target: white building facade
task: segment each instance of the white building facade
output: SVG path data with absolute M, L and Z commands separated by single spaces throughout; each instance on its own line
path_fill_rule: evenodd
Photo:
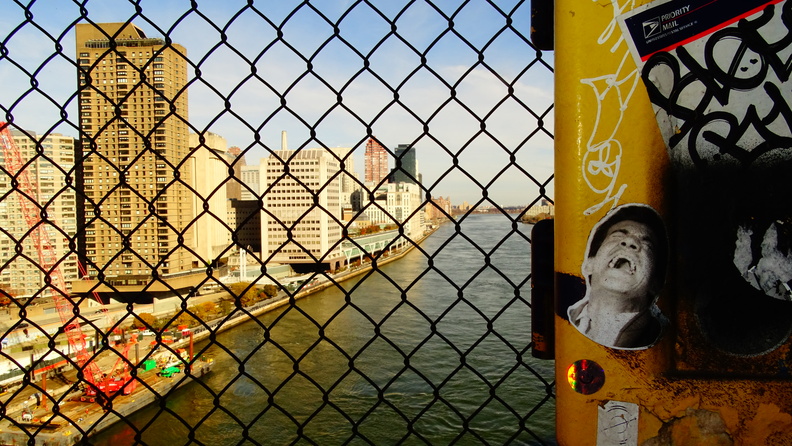
M 284 150 L 275 151 L 267 158 L 262 159 L 260 166 L 261 187 L 264 192 L 261 220 L 262 257 L 267 263 L 274 262 L 293 265 L 322 263 L 332 270 L 338 268 L 344 260 L 339 244 L 342 234 L 341 222 L 342 218 L 340 165 L 339 159 L 326 149 Z
M 249 166 L 241 166 L 241 181 L 243 184 L 241 187 L 241 200 L 256 200 L 261 192 L 260 181 L 260 166 L 253 165 Z
M 355 170 L 355 166 L 354 159 L 352 155 L 353 148 L 333 148 L 332 150 L 340 160 L 343 160 L 344 164 L 343 169 L 340 175 L 340 198 L 342 207 L 352 207 L 352 197 L 354 193 L 362 188 L 359 181 L 358 174 Z
M 190 159 L 193 177 L 191 182 L 195 188 L 197 195 L 193 195 L 193 209 L 195 213 L 194 230 L 193 234 L 196 241 L 196 252 L 205 264 L 210 264 L 219 259 L 228 257 L 231 240 L 231 233 L 228 223 L 228 215 L 227 190 L 225 183 L 228 179 L 228 166 L 225 161 L 227 149 L 227 143 L 225 138 L 210 132 L 205 132 L 202 143 L 198 134 L 190 134 L 189 139 L 191 151 Z
M 397 224 L 404 227 L 405 236 L 412 238 L 420 237 L 425 232 L 425 214 L 422 208 L 420 187 L 411 183 L 386 183 L 374 193 L 376 199 L 365 208 L 365 213 L 370 223 L 375 224 Z

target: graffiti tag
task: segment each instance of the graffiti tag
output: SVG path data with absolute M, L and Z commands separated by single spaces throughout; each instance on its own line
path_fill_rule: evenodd
M 607 25 L 598 39 L 598 44 L 603 45 L 609 41 L 616 39 L 610 49 L 610 53 L 623 52 L 618 69 L 613 73 L 595 77 L 581 79 L 581 83 L 590 87 L 596 100 L 596 116 L 593 128 L 586 144 L 586 152 L 583 157 L 582 174 L 585 182 L 592 191 L 599 195 L 604 195 L 601 201 L 585 210 L 583 215 L 589 215 L 598 211 L 610 203 L 612 209 L 617 205 L 627 186 L 619 181 L 622 153 L 622 146 L 616 138 L 630 101 L 639 81 L 638 69 L 629 62 L 629 51 L 624 42 L 624 36 L 618 32 L 617 16 L 634 7 L 634 0 L 630 0 L 620 4 L 618 0 L 612 0 L 613 18 Z M 603 120 L 604 116 L 616 115 L 616 119 Z
M 681 164 L 704 168 L 722 165 L 745 167 L 757 162 L 778 160 L 778 155 L 788 159 L 792 149 L 792 113 L 789 79 L 792 69 L 792 4 L 785 2 L 779 15 L 777 5 L 769 5 L 754 19 L 742 19 L 734 26 L 723 28 L 694 45 L 680 46 L 672 52 L 659 52 L 648 58 L 642 73 L 651 101 L 664 117 L 659 121 L 672 158 Z

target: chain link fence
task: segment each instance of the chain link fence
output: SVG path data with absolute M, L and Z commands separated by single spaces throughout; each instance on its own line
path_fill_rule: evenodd
M 337 444 L 553 444 L 554 380 L 552 363 L 532 359 L 530 339 L 530 227 L 520 220 L 552 202 L 552 54 L 542 53 L 529 42 L 530 3 L 518 0 L 285 1 L 281 2 L 13 1 L 0 5 L 0 108 L 5 126 L 0 181 L 0 262 L 3 402 L 0 441 L 33 444 Z

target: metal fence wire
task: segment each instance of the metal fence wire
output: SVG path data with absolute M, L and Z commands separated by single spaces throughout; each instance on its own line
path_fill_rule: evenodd
M 5 315 L 0 309 L 2 344 L 0 443 L 55 444 L 553 444 L 554 380 L 552 363 L 531 359 L 529 227 L 519 221 L 531 207 L 552 199 L 552 160 L 542 163 L 540 155 L 552 154 L 552 60 L 529 42 L 530 4 L 521 0 L 173 1 L 7 0 L 0 7 L 0 106 L 7 129 L 0 178 L 0 277 Z M 364 179 L 355 174 L 367 145 L 386 154 L 394 171 Z M 473 189 L 469 205 L 453 211 L 447 201 Z M 453 269 L 468 258 L 475 267 L 461 277 Z M 383 197 L 408 201 L 400 208 Z M 475 208 L 489 208 L 482 221 Z

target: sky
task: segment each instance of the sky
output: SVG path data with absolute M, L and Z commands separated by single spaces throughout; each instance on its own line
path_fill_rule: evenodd
M 77 116 L 74 23 L 132 22 L 150 37 L 165 37 L 186 47 L 190 62 L 189 121 L 197 129 L 222 135 L 230 145 L 244 148 L 247 164 L 254 164 L 280 145 L 282 130 L 287 132 L 290 149 L 317 147 L 354 147 L 355 169 L 363 179 L 363 155 L 369 131 L 392 152 L 400 144 L 414 145 L 424 185 L 432 196 L 450 197 L 453 204 L 463 203 L 506 206 L 524 206 L 535 200 L 543 183 L 552 199 L 553 145 L 553 52 L 542 52 L 542 61 L 537 61 L 537 51 L 528 44 L 530 25 L 530 2 L 517 0 L 436 0 L 365 0 L 272 1 L 214 0 L 37 0 L 3 0 L 0 4 L 0 121 L 11 115 L 17 125 L 40 134 L 55 132 L 77 137 Z M 505 14 L 510 16 L 513 30 L 507 27 Z

